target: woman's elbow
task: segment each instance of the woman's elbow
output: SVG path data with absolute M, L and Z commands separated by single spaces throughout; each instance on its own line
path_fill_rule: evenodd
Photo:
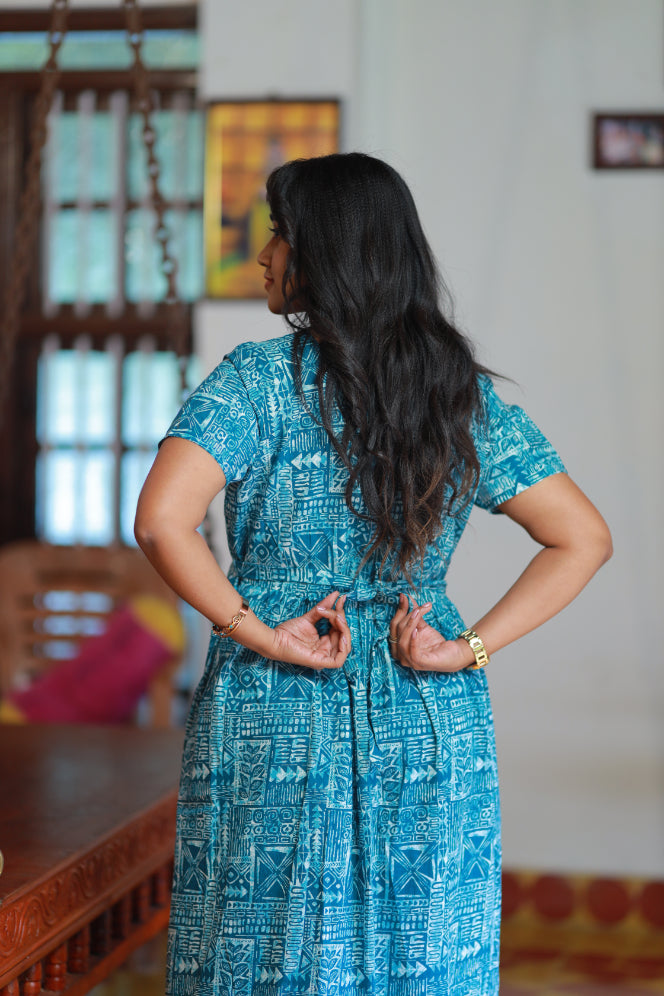
M 140 548 L 147 554 L 157 546 L 164 536 L 168 536 L 170 526 L 167 521 L 167 517 L 158 507 L 154 507 L 154 503 L 139 501 L 134 523 L 134 536 Z
M 606 563 L 613 556 L 613 543 L 611 533 L 605 522 L 605 529 L 603 549 L 603 557 L 601 561 L 600 566 Z
M 134 523 L 134 536 L 139 547 L 146 552 L 154 546 L 155 540 L 155 534 L 150 519 L 139 511 L 136 515 Z
M 600 516 L 599 520 L 589 532 L 586 538 L 586 542 L 589 556 L 593 561 L 596 570 L 598 570 L 613 556 L 613 545 L 611 533 L 607 524 Z

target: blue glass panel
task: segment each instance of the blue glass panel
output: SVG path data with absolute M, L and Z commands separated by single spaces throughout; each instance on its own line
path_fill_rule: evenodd
M 115 434 L 116 359 L 112 354 L 99 351 L 59 350 L 40 356 L 38 373 L 37 433 L 40 444 L 60 445 L 78 442 L 90 445 L 111 444 Z
M 132 55 L 124 31 L 77 31 L 68 33 L 60 52 L 60 65 L 66 69 L 99 69 L 126 68 L 131 65 Z M 144 32 L 144 45 L 143 58 L 147 65 L 154 68 L 193 69 L 198 66 L 200 57 L 198 36 L 195 31 L 172 30 L 150 30 Z M 49 55 L 45 32 L 5 32 L 0 35 L 0 70 L 40 69 Z
M 55 636 L 91 636 L 96 635 L 104 631 L 106 625 L 102 619 L 88 616 L 81 616 L 58 614 L 45 617 L 39 631 Z
M 39 359 L 37 390 L 37 437 L 41 445 L 50 444 L 74 443 L 76 437 L 76 374 L 75 353 L 71 350 L 60 350 L 54 353 L 43 355 Z
M 78 452 L 70 450 L 55 450 L 41 454 L 38 460 L 39 497 L 37 522 L 38 534 L 47 542 L 65 544 L 80 542 L 92 545 L 106 545 L 113 540 L 113 456 L 112 452 Z
M 54 660 L 67 660 L 76 656 L 78 649 L 78 645 L 73 642 L 62 640 L 55 640 L 42 643 L 42 652 L 44 656 Z
M 97 612 L 101 614 L 107 614 L 113 607 L 113 599 L 108 594 L 101 592 L 77 592 L 58 589 L 41 594 L 39 605 L 51 612 L 73 612 L 80 610 L 87 612 Z
M 78 420 L 79 428 L 79 440 L 90 445 L 112 444 L 115 436 L 116 376 L 117 359 L 113 354 L 99 351 L 91 351 L 78 354 L 78 361 L 81 367 L 82 399 Z
M 83 520 L 80 536 L 81 541 L 90 545 L 108 545 L 114 538 L 114 521 L 113 517 L 114 501 L 114 483 L 113 479 L 114 457 L 110 451 L 81 453 L 82 468 Z
M 175 354 L 166 352 L 134 352 L 125 357 L 123 370 L 122 441 L 128 447 L 152 447 L 163 437 L 181 402 L 180 375 Z
M 77 513 L 75 498 L 77 492 L 76 453 L 69 451 L 53 451 L 41 455 L 38 460 L 38 490 L 37 523 L 38 535 L 47 542 L 55 544 L 72 544 L 79 538 L 76 521 Z

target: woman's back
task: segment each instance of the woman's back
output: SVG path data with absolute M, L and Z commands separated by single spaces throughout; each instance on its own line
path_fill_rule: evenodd
M 316 378 L 319 360 L 317 344 L 309 337 L 302 353 L 302 393 L 296 385 L 292 333 L 263 343 L 248 343 L 236 348 L 189 399 L 168 433 L 192 440 L 210 452 L 221 465 L 227 480 L 225 507 L 229 545 L 233 561 L 232 575 L 240 584 L 258 582 L 285 588 L 282 597 L 289 601 L 288 591 L 304 585 L 310 602 L 335 589 L 368 598 L 413 589 L 435 603 L 441 613 L 449 564 L 475 501 L 490 509 L 546 474 L 564 469 L 551 445 L 521 410 L 501 403 L 487 378 L 480 378 L 484 410 L 474 433 L 481 471 L 478 488 L 469 501 L 459 503 L 456 514 L 444 517 L 438 534 L 421 561 L 414 565 L 410 579 L 404 577 L 394 556 L 382 566 L 379 554 L 365 560 L 375 527 L 367 515 L 359 486 L 354 490 L 353 503 L 359 515 L 349 509 L 345 497 L 348 473 L 322 424 Z M 343 420 L 337 411 L 333 428 L 341 435 Z M 455 612 L 451 628 L 458 627 L 459 617 Z

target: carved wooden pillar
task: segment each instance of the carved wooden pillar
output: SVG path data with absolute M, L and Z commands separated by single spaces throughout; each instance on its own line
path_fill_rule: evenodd
M 76 934 L 69 940 L 68 951 L 68 969 L 71 974 L 83 974 L 87 972 L 89 968 L 90 958 L 90 929 L 89 924 Z
M 42 980 L 43 976 L 41 960 L 34 965 L 24 974 L 22 984 L 22 996 L 40 996 L 42 989 Z
M 48 991 L 53 992 L 61 992 L 65 990 L 67 981 L 66 977 L 67 969 L 67 945 L 63 944 L 49 954 L 45 960 L 45 975 L 43 988 Z

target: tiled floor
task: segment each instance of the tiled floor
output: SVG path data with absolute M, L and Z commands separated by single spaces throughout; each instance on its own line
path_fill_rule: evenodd
M 503 882 L 503 912 L 500 996 L 650 996 L 664 993 L 664 883 L 568 876 L 505 872 Z
M 503 879 L 503 910 L 500 996 L 664 996 L 664 882 L 554 875 L 505 871 Z M 117 972 L 104 984 L 93 990 L 93 996 L 163 996 L 164 982 L 165 941 L 162 936 L 134 956 L 132 964 Z

